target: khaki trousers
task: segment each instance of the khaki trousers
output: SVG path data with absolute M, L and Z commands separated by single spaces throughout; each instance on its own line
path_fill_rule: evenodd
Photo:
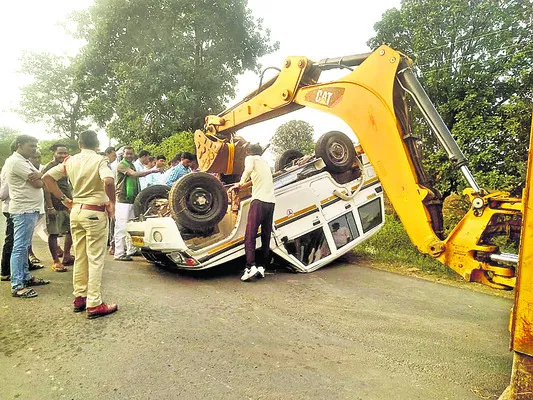
M 87 307 L 94 307 L 102 304 L 101 291 L 101 281 L 107 245 L 108 233 L 108 218 L 106 212 L 94 211 L 85 209 L 81 209 L 81 205 L 75 204 L 72 209 L 70 216 L 72 240 L 75 257 L 73 276 L 74 297 L 87 297 Z

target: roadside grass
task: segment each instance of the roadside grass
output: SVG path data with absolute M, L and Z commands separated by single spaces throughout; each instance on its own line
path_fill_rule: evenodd
M 421 253 L 413 246 L 402 224 L 394 213 L 387 213 L 384 227 L 375 235 L 358 246 L 354 251 L 354 255 L 371 261 L 388 264 L 390 267 L 394 267 L 414 272 L 420 270 L 427 274 L 433 275 L 437 275 L 448 278 L 453 278 L 457 277 L 455 272 L 429 256 Z
M 384 227 L 375 235 L 355 248 L 351 254 L 352 262 L 358 263 L 363 262 L 371 265 L 372 267 L 402 274 L 458 286 L 492 295 L 513 299 L 514 291 L 502 291 L 492 289 L 485 285 L 473 282 L 467 282 L 450 268 L 437 261 L 430 256 L 420 253 L 412 244 L 402 224 L 387 198 L 385 196 L 385 217 L 386 221 Z M 461 196 L 454 194 L 445 199 L 443 206 L 444 230 L 445 235 L 449 234 L 469 209 L 469 205 Z M 505 235 L 493 238 L 492 243 L 499 246 L 501 251 L 517 254 L 518 250 L 518 241 L 512 240 Z

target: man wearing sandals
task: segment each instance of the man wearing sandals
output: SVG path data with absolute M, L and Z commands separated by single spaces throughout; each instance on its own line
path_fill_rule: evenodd
M 0 281 L 10 281 L 10 261 L 13 247 L 14 233 L 13 222 L 9 212 L 9 188 L 7 182 L 6 168 L 3 168 L 0 177 L 0 199 L 2 202 L 2 212 L 6 219 L 6 225 L 4 243 L 2 250 Z M 28 263 L 29 267 L 29 271 L 40 269 L 44 267 L 40 262 L 40 261 L 32 252 L 32 248 L 30 245 Z M 16 151 L 15 141 L 13 141 L 10 147 L 11 153 Z
M 28 159 L 34 156 L 37 150 L 37 139 L 27 135 L 22 135 L 17 137 L 15 141 L 16 151 L 7 159 L 4 167 L 6 171 L 6 180 L 8 185 L 10 201 L 9 206 L 9 213 L 13 223 L 14 235 L 13 248 L 10 261 L 12 294 L 14 297 L 25 298 L 37 297 L 37 293 L 30 287 L 50 283 L 43 280 L 32 277 L 29 273 L 28 254 L 35 226 L 40 214 L 44 214 L 44 200 L 42 192 L 43 183 L 41 179 L 42 175 L 31 163 Z
M 70 220 L 69 211 L 67 207 L 63 205 L 61 201 L 53 196 L 45 187 L 44 196 L 46 208 L 46 225 L 48 233 L 48 242 L 49 250 L 53 259 L 52 270 L 56 272 L 67 272 L 66 266 L 72 265 L 74 260 L 71 254 L 72 240 L 70 230 Z M 42 170 L 43 174 L 58 165 L 62 163 L 69 154 L 69 151 L 66 145 L 61 143 L 55 143 L 50 148 L 53 153 L 53 160 L 48 163 Z M 72 198 L 72 192 L 70 183 L 67 177 L 62 177 L 57 183 L 60 189 L 68 198 Z M 58 235 L 64 235 L 65 239 L 64 243 L 63 262 L 60 259 L 61 255 L 58 240 Z
M 115 312 L 119 307 L 115 304 L 107 304 L 102 301 L 101 292 L 101 282 L 108 237 L 108 218 L 114 217 L 115 205 L 115 192 L 113 175 L 106 158 L 96 153 L 98 143 L 97 134 L 91 130 L 80 133 L 79 140 L 80 153 L 68 158 L 61 164 L 49 170 L 43 177 L 47 190 L 71 210 L 70 217 L 73 245 L 76 258 L 74 264 L 73 276 L 74 296 L 74 312 L 80 312 L 86 309 L 88 318 L 100 317 Z M 56 182 L 67 176 L 72 185 L 73 199 L 68 198 L 60 189 Z

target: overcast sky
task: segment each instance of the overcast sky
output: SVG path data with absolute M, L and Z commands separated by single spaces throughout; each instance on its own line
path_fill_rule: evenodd
M 330 0 L 325 3 L 314 3 L 307 0 L 249 0 L 248 5 L 254 16 L 263 18 L 265 27 L 270 28 L 272 39 L 280 42 L 280 49 L 275 53 L 267 55 L 260 60 L 264 67 L 272 66 L 281 67 L 285 57 L 292 55 L 302 55 L 314 60 L 367 52 L 366 41 L 374 35 L 373 26 L 387 9 L 400 6 L 400 0 L 378 0 L 364 3 L 352 0 Z M 72 11 L 87 8 L 93 0 L 29 0 L 7 1 L 0 1 L 0 36 L 2 55 L 0 66 L 0 125 L 11 127 L 41 138 L 47 137 L 44 126 L 37 124 L 26 124 L 12 109 L 17 107 L 19 99 L 19 87 L 28 83 L 28 78 L 17 73 L 20 63 L 20 58 L 25 51 L 42 52 L 46 51 L 62 55 L 74 55 L 81 44 L 65 34 L 61 24 Z M 240 132 L 246 139 L 264 144 L 268 143 L 276 128 L 283 123 L 293 119 L 302 119 L 314 125 L 316 137 L 329 130 L 349 131 L 348 127 L 334 117 L 317 111 L 304 109 L 270 121 L 244 129 Z M 239 78 L 236 101 L 257 88 L 259 78 L 250 72 Z

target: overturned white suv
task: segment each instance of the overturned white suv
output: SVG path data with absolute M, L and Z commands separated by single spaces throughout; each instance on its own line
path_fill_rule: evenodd
M 329 263 L 347 252 L 377 232 L 384 224 L 383 192 L 380 182 L 364 154 L 357 154 L 353 144 L 347 136 L 340 132 L 332 131 L 322 136 L 317 143 L 314 156 L 305 156 L 293 151 L 286 152 L 276 163 L 279 170 L 274 173 L 274 183 L 276 199 L 273 232 L 270 241 L 270 247 L 274 255 L 289 268 L 299 272 L 311 272 Z M 151 186 L 141 192 L 136 200 L 135 209 L 137 219 L 129 222 L 127 228 L 134 245 L 140 248 L 144 257 L 152 263 L 184 269 L 197 270 L 209 268 L 227 262 L 244 255 L 244 236 L 251 197 L 251 189 L 236 191 L 227 189 L 220 180 L 208 173 L 199 172 L 185 175 L 170 188 L 163 185 Z M 257 247 L 261 244 L 258 234 Z

